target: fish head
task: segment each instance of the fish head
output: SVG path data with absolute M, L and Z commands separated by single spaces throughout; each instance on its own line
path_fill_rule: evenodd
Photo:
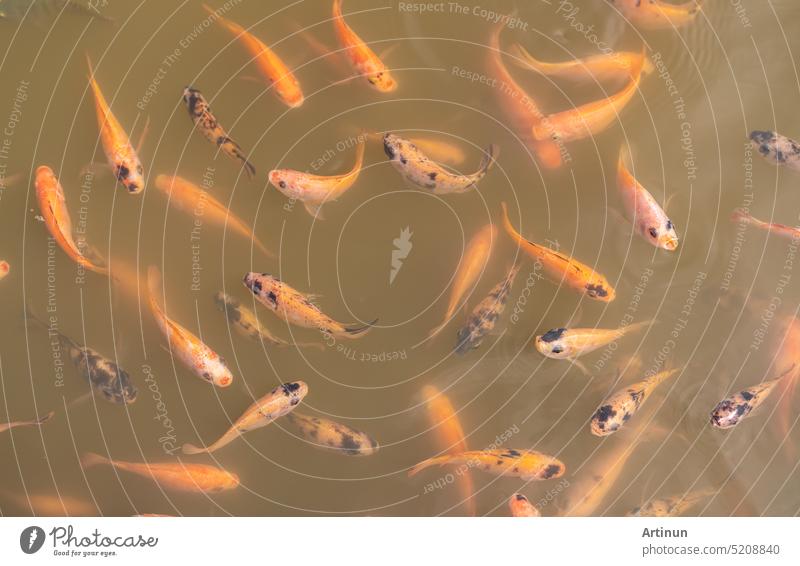
M 232 472 L 221 470 L 222 475 L 220 489 L 221 490 L 228 490 L 237 488 L 240 484 L 240 479 L 238 475 Z
M 679 242 L 677 234 L 674 225 L 671 220 L 667 219 L 662 226 L 651 226 L 646 229 L 647 235 L 655 246 L 668 251 L 673 251 L 677 249 Z
M 573 353 L 567 342 L 563 339 L 566 328 L 558 328 L 549 331 L 542 335 L 536 337 L 534 343 L 536 350 L 546 357 L 554 359 L 568 359 Z
M 281 282 L 276 278 L 266 273 L 248 272 L 243 279 L 243 284 L 255 295 L 262 300 L 262 303 L 274 309 L 277 308 L 277 297 L 280 293 L 280 286 Z
M 379 71 L 379 72 L 369 75 L 367 79 L 371 86 L 381 93 L 389 93 L 395 91 L 397 87 L 397 83 L 388 71 Z
M 603 276 L 586 284 L 585 289 L 588 296 L 593 299 L 608 303 L 614 301 L 616 294 L 614 289 Z
M 191 110 L 193 110 L 195 105 L 198 100 L 202 100 L 202 95 L 199 90 L 195 89 L 191 87 L 186 86 L 183 91 L 182 98 L 184 102 L 189 108 Z
M 115 393 L 116 401 L 121 404 L 130 404 L 136 401 L 139 392 L 127 373 L 123 370 L 119 370 L 117 385 Z
M 298 187 L 297 181 L 298 177 L 298 173 L 295 171 L 284 169 L 278 169 L 269 171 L 268 178 L 270 183 L 283 194 L 290 198 L 299 198 L 303 192 Z
M 308 387 L 306 383 L 302 381 L 298 381 L 294 382 L 290 382 L 282 384 L 279 389 L 285 397 L 289 400 L 289 404 L 293 407 L 300 403 L 307 394 L 308 392 Z
M 208 360 L 204 368 L 204 377 L 207 377 L 210 382 L 217 387 L 224 388 L 230 386 L 233 381 L 233 376 L 225 361 L 220 355 L 216 357 Z
M 742 399 L 738 399 L 738 395 L 720 402 L 711 414 L 710 422 L 715 428 L 725 429 L 734 427 L 749 413 L 752 408 L 747 402 Z
M 394 134 L 388 133 L 384 135 L 383 141 L 384 151 L 391 161 L 399 159 L 403 149 L 403 140 Z
M 129 163 L 121 163 L 116 166 L 116 177 L 120 181 L 130 194 L 139 194 L 144 190 L 145 186 L 143 168 L 136 158 Z

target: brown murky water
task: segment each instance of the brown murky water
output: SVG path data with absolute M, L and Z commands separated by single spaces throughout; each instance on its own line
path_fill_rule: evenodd
M 408 479 L 407 468 L 439 451 L 418 394 L 429 383 L 445 391 L 457 409 L 469 447 L 535 448 L 565 461 L 568 473 L 559 480 L 534 483 L 473 473 L 477 514 L 506 515 L 510 493 L 522 491 L 548 515 L 561 514 L 590 475 L 609 471 L 599 463 L 635 439 L 628 430 L 602 440 L 589 434 L 588 420 L 633 356 L 641 363 L 621 377 L 625 384 L 664 364 L 685 369 L 658 389 L 641 419 L 654 419 L 594 514 L 622 515 L 649 499 L 711 489 L 713 493 L 687 513 L 793 515 L 800 507 L 796 425 L 785 438 L 775 427 L 777 395 L 735 429 L 723 433 L 708 426 L 709 413 L 728 393 L 764 379 L 781 337 L 778 321 L 797 312 L 800 269 L 792 243 L 730 222 L 732 209 L 748 205 L 756 217 L 792 225 L 800 223 L 799 174 L 769 165 L 746 145 L 749 130 L 770 128 L 798 138 L 800 83 L 795 65 L 800 10 L 794 1 L 712 0 L 686 29 L 639 33 L 601 1 L 444 3 L 438 12 L 413 13 L 411 3 L 346 0 L 347 20 L 395 72 L 400 88 L 385 96 L 356 81 L 338 85 L 342 70 L 321 59 L 297 30 L 304 29 L 328 47 L 335 44 L 329 1 L 229 2 L 226 15 L 261 36 L 296 72 L 307 98 L 302 108 L 289 110 L 252 79 L 258 72 L 229 33 L 209 21 L 199 2 L 143 0 L 100 7 L 115 23 L 57 12 L 1 21 L 0 172 L 21 177 L 0 193 L 0 255 L 12 268 L 0 285 L 1 422 L 57 411 L 43 428 L 17 428 L 0 436 L 0 509 L 3 515 L 31 515 L 25 494 L 79 498 L 96 514 L 275 515 L 426 515 L 464 513 L 454 469 L 430 470 Z M 592 55 L 605 45 L 636 51 L 644 39 L 658 64 L 615 125 L 593 139 L 567 145 L 569 161 L 560 171 L 541 170 L 511 133 L 489 79 L 487 42 L 494 16 L 517 9 L 517 21 L 502 33 L 502 46 L 518 41 L 546 61 Z M 79 455 L 89 450 L 129 461 L 176 461 L 182 443 L 212 442 L 248 405 L 280 382 L 300 379 L 310 386 L 302 410 L 347 423 L 381 442 L 376 455 L 358 458 L 317 450 L 282 419 L 209 456 L 184 457 L 182 461 L 216 464 L 241 475 L 241 488 L 212 497 L 162 491 L 150 481 L 105 467 L 81 470 Z M 424 339 L 445 313 L 451 279 L 466 241 L 484 224 L 497 221 L 504 200 L 523 236 L 558 247 L 604 273 L 618 291 L 611 304 L 593 302 L 541 279 L 501 228 L 491 260 L 467 302 L 470 311 L 504 275 L 515 258 L 524 262 L 497 332 L 465 357 L 452 353 L 463 312 L 432 342 Z M 360 131 L 436 135 L 464 148 L 466 173 L 476 169 L 482 147 L 495 142 L 502 150 L 497 167 L 469 194 L 439 197 L 409 188 L 389 164 L 378 141 L 370 141 L 361 178 L 316 222 L 267 183 L 266 172 L 278 166 L 332 175 L 352 167 L 354 138 Z M 365 338 L 322 348 L 280 349 L 247 340 L 230 329 L 211 297 L 222 289 L 256 309 L 263 323 L 282 338 L 323 342 L 315 331 L 290 328 L 252 300 L 240 279 L 250 270 L 271 272 L 302 291 L 320 294 L 320 307 L 339 321 L 381 321 Z M 236 378 L 228 389 L 214 389 L 172 359 L 135 279 L 151 263 L 163 269 L 167 312 L 225 357 Z M 149 188 L 140 196 L 127 195 L 104 169 L 82 178 L 83 167 L 102 158 L 84 54 L 91 54 L 98 81 L 121 124 L 137 139 L 148 116 L 152 123 L 141 152 Z M 82 274 L 50 238 L 38 216 L 32 171 L 49 164 L 62 180 L 75 229 L 126 274 L 119 286 L 93 273 Z M 47 332 L 24 322 L 25 307 L 53 318 L 61 332 L 108 355 L 128 370 L 140 393 L 127 408 L 96 397 L 76 402 L 89 388 L 68 360 L 62 367 Z M 674 254 L 650 247 L 621 219 L 615 184 L 616 154 L 624 141 L 633 149 L 636 176 L 667 208 L 682 241 Z M 279 258 L 267 260 L 243 238 L 170 207 L 152 181 L 161 173 L 178 174 L 202 185 L 244 219 Z M 530 346 L 533 335 L 564 325 L 613 327 L 653 317 L 658 323 L 584 359 L 592 378 L 565 362 L 544 359 Z M 252 182 L 192 129 L 180 96 L 186 84 L 204 91 L 220 121 L 250 154 L 259 174 Z M 550 112 L 605 96 L 601 87 L 575 87 L 526 72 L 505 59 L 516 79 Z M 404 228 L 411 233 L 406 257 L 393 269 L 392 254 Z M 790 425 L 796 424 L 800 399 L 791 400 Z

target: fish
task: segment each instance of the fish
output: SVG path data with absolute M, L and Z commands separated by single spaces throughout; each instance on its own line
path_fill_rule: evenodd
M 800 171 L 800 143 L 774 131 L 756 131 L 751 132 L 749 137 L 751 144 L 766 161 L 775 165 L 784 166 L 793 170 Z
M 534 57 L 520 44 L 516 44 L 511 47 L 511 52 L 515 57 L 514 62 L 521 67 L 555 79 L 584 83 L 620 82 L 634 77 L 641 62 L 641 58 L 645 58 L 643 72 L 652 72 L 653 66 L 643 52 L 633 52 L 623 51 L 604 53 L 582 58 L 577 58 L 562 62 L 550 63 L 539 60 Z
M 342 12 L 342 0 L 333 0 L 333 22 L 337 38 L 344 55 L 358 77 L 364 77 L 372 88 L 382 93 L 391 93 L 397 89 L 397 82 L 381 60 L 374 52 L 352 29 L 345 21 Z
M 110 272 L 106 266 L 95 264 L 86 257 L 74 240 L 72 223 L 68 209 L 63 188 L 51 168 L 47 166 L 38 166 L 35 173 L 35 185 L 37 199 L 42 217 L 50 234 L 70 259 L 92 272 L 107 276 Z
M 731 221 L 742 223 L 771 233 L 781 237 L 785 237 L 791 240 L 796 240 L 800 239 L 800 228 L 788 226 L 783 224 L 767 222 L 757 219 L 750 214 L 745 210 L 740 208 L 735 210 L 731 216 Z
M 97 507 L 88 501 L 83 499 L 63 494 L 53 495 L 38 493 L 16 493 L 4 489 L 2 496 L 13 502 L 17 507 L 40 517 L 82 517 L 95 516 L 99 513 Z
M 428 338 L 433 338 L 448 324 L 455 313 L 463 297 L 478 280 L 488 264 L 494 246 L 497 239 L 497 227 L 493 224 L 487 224 L 474 235 L 467 244 L 453 278 L 452 288 L 448 305 L 443 321 L 429 333 Z
M 644 30 L 671 29 L 687 25 L 693 21 L 701 9 L 701 0 L 692 0 L 679 4 L 673 4 L 658 0 L 609 0 L 611 4 L 615 6 L 627 21 Z
M 669 378 L 680 371 L 680 369 L 671 369 L 656 373 L 613 394 L 602 403 L 590 421 L 590 432 L 596 436 L 607 436 L 619 430 L 636 414 L 655 388 Z
M 541 513 L 528 499 L 526 496 L 520 493 L 513 493 L 509 500 L 509 506 L 510 512 L 513 517 L 540 517 Z
M 92 452 L 87 452 L 81 456 L 81 466 L 86 469 L 99 465 L 107 465 L 119 470 L 135 474 L 150 479 L 164 489 L 185 492 L 212 494 L 234 489 L 241 485 L 237 474 L 215 466 L 179 462 L 175 463 L 171 462 L 160 463 L 115 461 Z
M 368 435 L 343 424 L 325 418 L 309 416 L 295 411 L 285 416 L 289 423 L 299 430 L 300 434 L 315 447 L 324 449 L 341 454 L 353 456 L 369 456 L 375 454 L 379 448 L 378 442 Z
M 437 451 L 449 454 L 457 454 L 467 452 L 468 449 L 463 429 L 457 412 L 448 397 L 432 385 L 425 385 L 421 391 L 430 428 L 435 434 Z M 476 500 L 474 496 L 474 485 L 471 473 L 467 470 L 458 475 L 458 483 L 460 494 L 460 502 L 465 505 L 466 513 L 470 516 L 476 515 Z
M 534 344 L 537 351 L 544 356 L 552 359 L 567 360 L 574 360 L 579 357 L 594 351 L 618 340 L 630 333 L 653 324 L 652 320 L 626 325 L 616 329 L 590 328 L 555 328 L 535 337 Z
M 116 178 L 127 190 L 131 194 L 138 194 L 145 190 L 145 185 L 143 167 L 136 150 L 131 143 L 127 134 L 115 116 L 111 111 L 101 90 L 96 80 L 91 61 L 87 53 L 87 61 L 89 69 L 89 81 L 94 95 L 96 112 L 102 146 L 108 162 Z
M 376 323 L 377 319 L 368 324 L 358 327 L 346 327 L 322 312 L 312 301 L 316 296 L 301 293 L 288 285 L 267 273 L 248 272 L 243 279 L 243 283 L 254 295 L 259 302 L 287 323 L 306 328 L 315 328 L 330 336 L 354 339 L 364 336 Z
M 391 133 L 386 133 L 383 139 L 384 150 L 394 168 L 411 184 L 437 195 L 458 194 L 477 188 L 477 184 L 493 166 L 499 153 L 499 147 L 493 144 L 489 145 L 486 149 L 478 170 L 474 173 L 466 175 L 452 173 L 447 169 L 432 161 L 411 142 Z
M 31 17 L 56 17 L 66 13 L 93 18 L 104 22 L 113 23 L 113 19 L 102 14 L 98 9 L 97 2 L 93 3 L 91 1 L 87 4 L 74 0 L 1 0 L 0 5 L 0 18 L 4 19 L 21 20 Z
M 233 376 L 224 359 L 192 333 L 168 317 L 162 308 L 158 299 L 161 286 L 161 274 L 157 267 L 151 265 L 148 269 L 147 277 L 148 289 L 148 298 L 151 311 L 159 328 L 167 340 L 170 352 L 176 354 L 179 360 L 198 377 L 218 387 L 222 388 L 230 386 L 233 381 Z
M 10 269 L 10 265 L 7 261 L 3 260 L 0 260 L 0 280 L 4 279 L 9 273 L 11 268 Z
M 797 372 L 794 371 L 796 365 L 792 365 L 792 367 L 777 378 L 746 388 L 721 401 L 714 409 L 711 414 L 710 421 L 712 426 L 719 429 L 727 429 L 735 427 L 744 419 L 751 415 L 752 411 L 760 406 L 783 380 L 792 381 L 797 379 Z
M 541 264 L 546 275 L 556 284 L 564 284 L 576 291 L 596 300 L 609 303 L 615 299 L 616 293 L 605 277 L 588 266 L 571 257 L 525 239 L 514 228 L 510 222 L 506 203 L 502 203 L 504 227 L 511 237 L 525 253 Z
M 182 450 L 184 454 L 191 455 L 204 453 L 210 454 L 227 445 L 245 433 L 267 426 L 277 419 L 288 414 L 301 402 L 308 392 L 308 385 L 302 381 L 281 384 L 252 404 L 217 441 L 207 447 L 198 447 L 188 443 L 183 445 Z
M 323 219 L 321 208 L 325 203 L 334 201 L 351 188 L 358 178 L 363 166 L 363 162 L 365 147 L 365 138 L 360 135 L 356 150 L 356 160 L 351 170 L 344 174 L 329 176 L 316 175 L 304 172 L 287 169 L 271 170 L 268 176 L 270 183 L 289 199 L 301 201 L 309 214 L 313 217 Z
M 40 426 L 51 420 L 56 413 L 52 411 L 43 416 L 29 420 L 16 421 L 4 423 L 0 423 L 0 434 L 14 428 L 36 426 Z
M 561 168 L 566 161 L 562 147 L 552 139 L 536 140 L 533 136 L 533 128 L 540 123 L 544 116 L 537 103 L 515 80 L 503 62 L 500 44 L 500 37 L 502 30 L 507 26 L 507 21 L 500 21 L 493 27 L 488 43 L 488 74 L 501 82 L 503 88 L 492 88 L 501 109 L 515 134 L 534 155 L 539 165 L 548 170 L 555 170 Z
M 254 234 L 247 224 L 208 192 L 189 181 L 179 176 L 170 176 L 161 174 L 156 177 L 155 185 L 168 199 L 169 204 L 181 211 L 196 217 L 202 216 L 202 221 L 225 229 L 229 229 L 234 233 L 252 242 L 259 251 L 268 257 L 274 257 L 274 253 L 269 250 Z
M 669 251 L 676 250 L 679 242 L 674 225 L 665 212 L 655 199 L 636 179 L 628 170 L 625 163 L 627 154 L 627 149 L 623 147 L 620 151 L 617 174 L 617 185 L 624 209 L 629 220 L 634 226 L 637 233 L 654 246 Z
M 240 25 L 225 18 L 204 3 L 203 8 L 238 40 L 252 58 L 260 72 L 274 91 L 279 100 L 290 108 L 297 108 L 303 105 L 304 96 L 299 82 L 291 70 L 278 56 L 275 52 L 259 39 Z
M 645 57 L 643 57 L 628 85 L 616 93 L 606 98 L 588 103 L 549 115 L 533 126 L 533 135 L 537 140 L 556 139 L 565 142 L 572 142 L 596 135 L 602 132 L 619 118 L 620 114 L 631 100 L 637 91 L 641 80 Z
M 511 269 L 504 279 L 498 283 L 480 303 L 474 308 L 465 325 L 458 331 L 455 351 L 460 354 L 464 354 L 471 350 L 478 348 L 486 335 L 492 331 L 504 310 L 510 292 L 521 265 L 516 263 Z
M 717 492 L 716 490 L 710 489 L 687 493 L 683 495 L 649 500 L 644 504 L 633 509 L 628 514 L 628 516 L 649 517 L 668 517 L 681 516 L 689 509 Z
M 240 145 L 231 138 L 226 131 L 219 123 L 212 111 L 208 102 L 200 91 L 187 85 L 183 92 L 183 99 L 196 130 L 203 134 L 207 139 L 213 143 L 225 154 L 240 164 L 250 179 L 255 177 L 256 169 L 247 159 Z
M 506 448 L 477 451 L 469 451 L 453 454 L 447 454 L 427 459 L 410 468 L 408 475 L 412 476 L 429 467 L 450 464 L 462 464 L 470 468 L 474 467 L 496 476 L 516 477 L 528 481 L 538 481 L 559 478 L 565 473 L 566 468 L 564 464 L 556 458 L 531 450 L 518 450 Z
M 463 149 L 456 145 L 443 140 L 432 137 L 416 136 L 408 140 L 435 162 L 446 163 L 453 166 L 461 165 L 466 159 L 466 155 Z
M 227 322 L 234 327 L 240 335 L 255 340 L 262 341 L 268 344 L 279 347 L 295 346 L 300 347 L 311 347 L 324 348 L 324 344 L 306 343 L 292 343 L 275 336 L 259 322 L 255 313 L 243 305 L 239 300 L 228 294 L 219 291 L 214 296 L 214 300 L 219 309 L 226 314 Z

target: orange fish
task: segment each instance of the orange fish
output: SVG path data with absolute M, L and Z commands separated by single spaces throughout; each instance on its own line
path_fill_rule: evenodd
M 0 423 L 0 433 L 19 427 L 36 426 L 40 426 L 50 420 L 56 414 L 52 411 L 42 417 L 30 420 L 18 421 L 4 423 Z
M 566 285 L 581 293 L 585 294 L 590 298 L 605 302 L 612 302 L 615 297 L 615 291 L 604 277 L 588 266 L 572 258 L 541 245 L 528 241 L 519 234 L 511 224 L 508 215 L 507 205 L 502 203 L 504 218 L 504 225 L 507 232 L 518 244 L 521 249 L 542 265 L 543 269 L 553 282 Z
M 98 512 L 96 506 L 85 500 L 66 495 L 53 495 L 29 493 L 15 493 L 6 490 L 3 495 L 21 509 L 30 510 L 34 515 L 44 517 L 79 517 L 96 516 Z
M 292 72 L 280 58 L 263 42 L 238 24 L 223 17 L 207 5 L 203 4 L 204 9 L 241 42 L 246 51 L 252 56 L 260 72 L 270 83 L 279 99 L 290 108 L 296 108 L 302 105 L 304 101 L 304 96 L 298 81 Z
M 640 28 L 647 30 L 670 29 L 683 26 L 692 22 L 701 8 L 701 0 L 691 0 L 682 4 L 672 4 L 658 0 L 609 0 L 628 21 Z
M 397 83 L 378 56 L 372 50 L 348 25 L 345 21 L 342 12 L 342 0 L 333 0 L 333 20 L 337 37 L 342 49 L 350 64 L 359 77 L 365 77 L 371 86 L 379 92 L 386 93 L 394 91 L 397 87 Z
M 520 493 L 514 493 L 509 500 L 509 507 L 512 517 L 540 517 L 541 515 L 540 511 L 532 504 L 530 502 L 526 496 Z
M 107 267 L 96 265 L 84 256 L 73 239 L 73 230 L 70 216 L 67 208 L 63 189 L 51 168 L 47 166 L 38 166 L 35 175 L 35 187 L 40 210 L 49 232 L 65 253 L 75 262 L 87 269 L 102 275 L 109 275 Z
M 518 450 L 506 448 L 477 451 L 469 451 L 439 456 L 425 460 L 415 465 L 409 470 L 408 475 L 412 476 L 429 467 L 450 464 L 461 464 L 471 467 L 475 467 L 496 476 L 515 477 L 530 481 L 540 481 L 562 477 L 566 469 L 564 464 L 556 458 L 531 450 Z
M 7 261 L 3 260 L 1 261 L 0 262 L 0 280 L 4 279 L 9 273 L 10 271 L 10 265 Z
M 437 450 L 452 454 L 468 451 L 462 426 L 459 420 L 458 415 L 448 397 L 443 394 L 434 386 L 428 385 L 422 388 L 422 396 L 426 404 L 427 415 L 431 429 L 435 430 L 437 439 Z M 474 516 L 476 512 L 473 483 L 471 475 L 468 470 L 459 476 L 460 501 L 466 505 L 468 515 Z
M 240 482 L 236 474 L 217 467 L 207 465 L 178 463 L 139 463 L 119 461 L 114 461 L 100 455 L 90 452 L 83 455 L 81 459 L 81 467 L 87 468 L 97 465 L 109 465 L 118 470 L 126 471 L 150 479 L 165 489 L 178 491 L 210 494 L 237 488 Z
M 731 220 L 737 222 L 749 225 L 764 231 L 770 232 L 778 236 L 785 237 L 794 240 L 800 239 L 800 228 L 787 226 L 787 225 L 775 223 L 769 223 L 755 218 L 746 211 L 742 209 L 737 209 L 732 213 Z
M 107 159 L 116 177 L 131 194 L 141 193 L 145 188 L 142 164 L 126 133 L 117 119 L 111 111 L 101 90 L 95 78 L 91 62 L 87 54 L 90 77 L 90 84 L 94 94 L 96 114 L 100 131 L 101 141 Z

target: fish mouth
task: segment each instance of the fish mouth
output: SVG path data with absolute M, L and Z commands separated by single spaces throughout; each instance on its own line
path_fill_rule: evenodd
M 750 133 L 749 138 L 752 141 L 758 143 L 762 143 L 771 139 L 772 137 L 772 132 L 755 130 Z
M 393 147 L 392 146 L 392 142 L 388 133 L 384 138 L 383 142 L 384 150 L 385 154 L 390 158 L 388 159 L 394 159 L 396 155 Z
M 673 251 L 677 249 L 679 244 L 679 240 L 675 237 L 671 237 L 665 239 L 662 244 L 664 248 L 669 251 Z

